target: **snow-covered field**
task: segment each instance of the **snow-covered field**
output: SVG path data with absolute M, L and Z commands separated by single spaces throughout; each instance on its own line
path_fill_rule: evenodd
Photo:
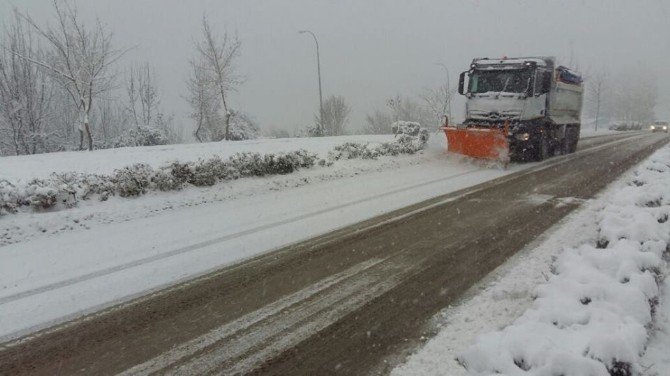
M 668 246 L 670 239 L 670 147 L 665 147 L 613 185 L 597 199 L 590 201 L 581 209 L 567 218 L 550 233 L 507 262 L 469 292 L 469 296 L 456 306 L 446 308 L 435 320 L 440 328 L 438 334 L 404 364 L 394 370 L 393 375 L 461 375 L 469 374 L 542 375 L 622 375 L 642 373 L 646 375 L 667 375 L 670 368 L 670 286 L 663 278 L 667 274 Z
M 340 160 L 328 167 L 317 166 L 290 174 L 227 181 L 205 188 L 189 187 L 179 191 L 151 192 L 137 198 L 110 197 L 107 201 L 80 201 L 76 207 L 50 212 L 21 212 L 0 217 L 0 237 L 4 242 L 0 249 L 0 339 L 7 339 L 64 319 L 97 309 L 259 254 L 415 203 L 529 167 L 534 164 L 512 166 L 507 170 L 463 163 L 445 154 L 444 135 L 433 134 L 425 150 L 419 154 L 379 158 L 375 160 Z M 295 140 L 310 151 L 325 153 L 345 141 L 366 141 L 366 136 Z M 160 156 L 150 148 L 130 152 L 153 155 L 152 163 L 159 163 L 179 157 L 195 157 L 176 146 Z M 294 150 L 297 145 L 287 146 L 283 140 L 258 141 L 254 150 Z M 12 169 L 14 178 L 26 178 L 31 174 L 23 169 L 31 167 L 20 157 Z M 68 163 L 55 162 L 49 167 L 38 170 L 46 173 L 57 168 L 67 169 Z M 116 167 L 144 160 L 109 161 Z M 368 141 L 388 141 L 393 136 L 371 136 Z M 96 156 L 97 151 L 89 156 L 102 164 L 106 158 Z M 94 163 L 87 161 L 78 166 L 94 169 Z M 49 156 L 37 156 L 46 162 Z M 88 153 L 71 153 L 81 157 Z M 66 160 L 70 155 L 55 160 Z

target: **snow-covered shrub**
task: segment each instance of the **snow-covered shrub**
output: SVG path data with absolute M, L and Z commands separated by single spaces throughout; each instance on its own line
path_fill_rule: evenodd
M 313 167 L 317 159 L 317 154 L 308 151 L 304 149 L 300 149 L 294 152 L 286 153 L 293 156 L 297 162 L 296 166 L 300 168 L 308 168 Z
M 264 156 L 258 153 L 244 152 L 235 154 L 229 158 L 229 167 L 239 172 L 239 176 L 262 176 L 274 174 L 284 174 L 292 172 L 299 168 L 308 168 L 313 166 L 317 160 L 317 155 L 302 149 L 294 152 L 275 154 L 268 154 Z
M 406 144 L 411 143 L 419 145 L 422 147 L 427 143 L 429 137 L 429 133 L 427 129 L 421 127 L 419 123 L 415 122 L 397 121 L 392 124 L 392 128 L 393 132 L 399 140 L 399 142 Z
M 115 185 L 117 193 L 122 197 L 137 196 L 146 193 L 146 192 L 150 185 L 153 174 L 153 171 L 151 167 L 145 164 L 140 163 L 115 170 L 112 179 Z
M 312 167 L 315 163 L 317 158 L 316 154 L 309 153 L 305 150 L 299 150 L 297 151 L 288 153 L 272 154 L 268 154 L 264 156 L 265 170 L 265 174 L 286 174 L 291 173 L 300 168 L 307 168 Z
M 161 166 L 161 170 L 168 171 L 174 180 L 176 185 L 181 186 L 189 182 L 193 179 L 193 168 L 192 163 L 188 162 L 184 163 L 176 161 L 162 167 Z
M 203 161 L 199 161 L 197 164 L 200 169 L 207 171 L 214 179 L 223 180 L 231 180 L 239 178 L 239 172 L 234 169 L 227 161 L 225 161 L 218 156 L 214 156 L 209 159 Z
M 392 133 L 396 134 L 406 134 L 416 136 L 419 134 L 421 128 L 420 124 L 416 122 L 406 121 L 397 121 L 391 124 Z
M 19 195 L 16 186 L 6 180 L 2 179 L 0 182 L 0 215 L 11 213 L 15 213 L 19 205 Z
M 428 131 L 420 127 L 419 123 L 411 122 L 394 122 L 393 128 L 396 135 L 394 140 L 390 142 L 385 142 L 380 144 L 360 143 L 349 142 L 336 146 L 328 155 L 328 160 L 355 159 L 375 159 L 381 156 L 396 156 L 402 154 L 414 154 L 425 148 L 428 138 Z
M 81 196 L 84 199 L 90 195 L 90 186 L 82 181 L 86 178 L 86 174 L 71 173 L 59 173 L 61 174 L 54 173 L 50 175 L 50 180 L 58 189 L 62 197 L 62 203 L 67 207 L 71 207 L 76 205 L 77 201 Z
M 169 138 L 166 131 L 164 129 L 152 126 L 138 126 L 127 131 L 118 138 L 114 143 L 114 147 L 125 147 L 146 146 L 165 145 L 169 143 Z
M 378 148 L 373 147 L 369 144 L 358 143 L 352 142 L 347 142 L 340 145 L 335 146 L 329 154 L 330 158 L 334 160 L 347 159 L 376 159 L 380 154 Z
M 94 194 L 99 195 L 100 201 L 105 201 L 110 196 L 114 195 L 116 190 L 115 184 L 109 176 L 94 174 L 81 174 L 82 178 L 80 182 L 82 189 L 78 195 L 83 199 L 87 199 Z
M 250 152 L 243 152 L 239 153 L 236 153 L 229 158 L 232 167 L 240 172 L 240 176 L 263 176 L 265 173 L 265 167 L 262 156 L 258 153 Z
M 230 118 L 229 139 L 235 141 L 243 140 L 254 139 L 258 138 L 260 132 L 259 128 L 256 124 L 248 115 L 240 113 L 235 113 L 235 115 Z
M 52 207 L 59 202 L 59 199 L 67 200 L 67 193 L 60 191 L 58 187 L 53 180 L 34 179 L 28 183 L 24 189 L 23 197 L 20 199 L 23 203 L 39 209 L 47 209 Z
M 208 160 L 206 161 L 200 160 L 194 164 L 193 175 L 189 183 L 196 186 L 212 186 L 217 182 L 220 166 L 217 162 L 217 160 Z
M 168 191 L 179 190 L 183 187 L 184 183 L 178 179 L 173 175 L 169 169 L 163 169 L 163 168 L 154 172 L 150 182 L 160 191 Z

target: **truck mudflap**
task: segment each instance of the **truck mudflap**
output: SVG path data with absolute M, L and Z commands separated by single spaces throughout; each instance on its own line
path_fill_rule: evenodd
M 507 122 L 501 127 L 469 125 L 465 127 L 447 125 L 442 127 L 446 135 L 448 143 L 447 147 L 449 152 L 455 153 L 478 159 L 493 160 L 502 162 L 506 164 L 510 161 L 510 147 L 508 139 L 509 131 L 509 125 Z

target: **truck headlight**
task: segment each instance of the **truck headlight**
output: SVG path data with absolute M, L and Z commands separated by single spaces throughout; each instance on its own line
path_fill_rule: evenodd
M 655 130 L 655 126 L 652 125 L 650 128 L 651 130 Z
M 530 138 L 530 134 L 528 133 L 519 133 L 514 135 L 517 140 L 524 141 L 528 141 Z
M 667 130 L 668 129 L 667 126 L 663 126 L 663 130 Z

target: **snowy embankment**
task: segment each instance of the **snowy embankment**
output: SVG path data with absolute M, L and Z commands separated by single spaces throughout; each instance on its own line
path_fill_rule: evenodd
M 522 375 L 638 375 L 661 375 L 670 368 L 666 345 L 670 343 L 669 302 L 662 300 L 670 295 L 666 291 L 659 306 L 660 288 L 666 274 L 670 235 L 670 147 L 665 147 L 617 182 L 598 198 L 565 220 L 554 232 L 509 261 L 478 287 L 479 291 L 456 307 L 445 309 L 439 323 L 442 327 L 437 335 L 403 365 L 394 370 L 394 375 L 488 374 Z M 654 335 L 657 317 L 661 320 L 658 335 Z

